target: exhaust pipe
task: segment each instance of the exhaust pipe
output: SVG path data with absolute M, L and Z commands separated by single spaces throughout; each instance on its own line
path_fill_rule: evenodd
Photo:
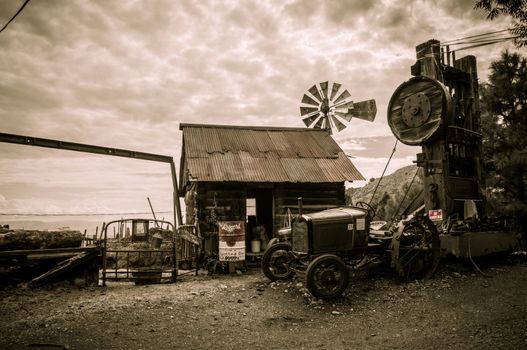
M 302 216 L 303 214 L 303 206 L 302 197 L 298 197 L 298 212 L 299 216 Z

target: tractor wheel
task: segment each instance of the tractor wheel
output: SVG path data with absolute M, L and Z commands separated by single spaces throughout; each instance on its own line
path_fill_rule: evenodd
M 393 247 L 398 247 L 397 257 L 394 261 L 396 269 L 399 275 L 407 279 L 429 279 L 435 271 L 439 263 L 440 257 L 440 241 L 438 232 L 432 221 L 427 217 L 417 217 L 405 224 L 402 234 L 397 238 L 399 242 Z
M 326 254 L 316 258 L 308 265 L 306 273 L 306 286 L 310 293 L 317 298 L 322 299 L 332 299 L 341 296 L 348 286 L 349 280 L 349 273 L 348 268 L 344 262 L 337 256 L 330 254 Z
M 261 264 L 263 274 L 272 281 L 290 279 L 295 273 L 289 269 L 289 265 L 293 258 L 289 253 L 292 249 L 290 244 L 279 242 L 281 243 L 276 243 L 268 247 L 263 256 Z

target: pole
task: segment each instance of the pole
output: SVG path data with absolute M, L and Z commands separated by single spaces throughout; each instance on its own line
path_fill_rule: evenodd
M 156 216 L 154 211 L 150 200 L 148 196 L 147 198 L 148 202 L 152 213 L 155 221 L 156 227 L 159 227 L 159 224 L 158 224 Z

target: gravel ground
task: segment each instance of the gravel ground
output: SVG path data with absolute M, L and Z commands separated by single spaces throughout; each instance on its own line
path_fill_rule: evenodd
M 519 262 L 482 267 L 487 277 L 475 271 L 469 263 L 451 262 L 442 263 L 436 276 L 430 281 L 403 282 L 383 267 L 353 277 L 344 297 L 332 302 L 314 300 L 306 291 L 300 278 L 285 282 L 269 282 L 257 268 L 242 275 L 184 276 L 175 284 L 137 286 L 127 283 L 114 283 L 105 288 L 99 287 L 82 288 L 61 284 L 38 289 L 19 287 L 0 291 L 1 304 L 0 349 L 57 348 L 39 346 L 35 344 L 55 344 L 70 349 L 349 349 L 525 349 L 527 342 L 527 266 Z

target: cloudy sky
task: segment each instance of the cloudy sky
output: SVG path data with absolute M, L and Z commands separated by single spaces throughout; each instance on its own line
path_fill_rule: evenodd
M 0 35 L 0 132 L 41 137 L 170 155 L 179 163 L 181 143 L 180 123 L 193 123 L 303 127 L 298 108 L 304 92 L 316 82 L 337 81 L 351 92 L 354 101 L 376 98 L 378 111 L 375 123 L 353 119 L 346 129 L 333 136 L 367 179 L 380 176 L 395 141 L 386 122 L 386 106 L 395 88 L 410 77 L 409 68 L 415 61 L 415 45 L 433 38 L 444 41 L 506 28 L 510 25 L 506 19 L 487 21 L 484 13 L 473 10 L 474 0 L 392 0 L 372 1 L 350 0 L 229 1 L 115 0 L 31 0 L 23 11 Z M 171 184 L 169 167 L 163 164 L 0 143 L 0 213 L 62 213 L 141 212 L 149 210 L 147 196 L 158 211 L 171 209 Z M 466 51 L 477 56 L 480 80 L 485 80 L 488 66 L 507 45 L 496 45 Z M 411 163 L 420 148 L 399 145 L 388 172 Z M 22 4 L 23 0 L 0 0 L 0 26 L 4 25 Z M 0 221 L 13 219 L 4 215 Z

